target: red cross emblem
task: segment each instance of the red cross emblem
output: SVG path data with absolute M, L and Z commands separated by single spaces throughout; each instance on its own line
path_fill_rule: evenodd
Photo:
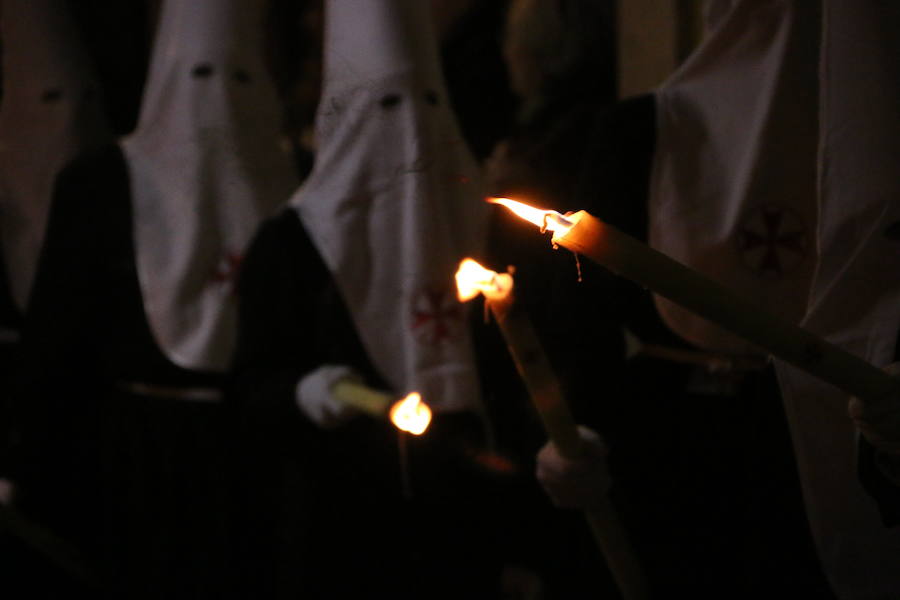
M 235 293 L 234 289 L 239 271 L 243 260 L 243 256 L 236 253 L 229 253 L 222 256 L 214 268 L 210 278 L 213 283 L 229 285 L 232 288 L 230 292 Z
M 414 335 L 419 342 L 428 345 L 437 345 L 444 341 L 451 341 L 459 335 L 463 322 L 463 310 L 454 293 L 450 293 L 448 289 L 431 287 L 424 290 L 413 297 L 411 309 L 411 328 Z
M 763 206 L 748 217 L 737 231 L 737 243 L 743 264 L 755 272 L 767 278 L 778 278 L 795 269 L 806 258 L 808 251 L 808 236 L 803 220 L 793 211 L 773 206 Z

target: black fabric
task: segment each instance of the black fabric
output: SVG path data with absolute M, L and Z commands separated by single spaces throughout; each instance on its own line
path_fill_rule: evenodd
M 878 464 L 879 460 L 885 460 L 878 456 L 878 452 L 863 436 L 859 434 L 858 445 L 858 457 L 857 466 L 859 479 L 864 488 L 877 503 L 885 527 L 895 527 L 900 525 L 900 486 L 888 479 L 883 471 L 884 467 Z M 900 332 L 898 332 L 893 361 L 895 363 L 900 361 Z
M 21 334 L 22 314 L 12 297 L 5 262 L 0 257 L 0 479 L 5 479 L 7 483 L 14 483 L 15 478 L 14 467 L 18 462 L 17 455 L 20 451 L 21 423 L 17 422 L 15 414 L 19 368 L 19 347 L 18 338 Z M 77 576 L 33 548 L 18 534 L 14 533 L 11 528 L 0 526 L 0 579 L 5 597 L 13 598 L 26 597 L 56 597 L 64 594 L 73 597 L 81 597 L 72 590 L 86 591 L 86 587 L 79 580 Z M 16 516 L 8 513 L 9 507 L 3 505 L 0 509 L 0 523 Z
M 404 497 L 398 433 L 390 423 L 363 416 L 333 430 L 322 430 L 306 420 L 294 402 L 294 387 L 302 376 L 325 363 L 351 366 L 374 388 L 387 389 L 363 350 L 340 293 L 294 211 L 289 210 L 263 224 L 245 259 L 239 288 L 240 324 L 231 400 L 242 462 L 234 494 L 242 502 L 234 520 L 240 531 L 237 545 L 243 550 L 233 571 L 243 573 L 242 595 L 249 598 L 290 597 L 320 598 L 369 597 L 414 598 L 495 598 L 498 592 L 502 540 L 499 526 L 502 486 L 476 460 L 482 449 L 481 421 L 472 414 L 437 415 L 425 436 L 404 438 L 412 496 Z
M 510 90 L 506 65 L 501 51 L 501 41 L 507 2 L 503 0 L 495 0 L 488 2 L 474 2 L 445 35 L 441 45 L 442 70 L 446 80 L 453 111 L 458 117 L 463 136 L 477 160 L 481 161 L 489 155 L 497 141 L 508 135 L 513 125 L 517 102 Z
M 8 476 L 15 435 L 11 411 L 16 375 L 18 371 L 18 339 L 21 333 L 22 314 L 12 298 L 5 262 L 0 256 L 0 391 L 0 450 L 0 478 Z
M 21 486 L 20 510 L 78 547 L 91 562 L 98 587 L 111 597 L 148 598 L 218 598 L 223 588 L 225 540 L 222 500 L 224 448 L 221 437 L 221 406 L 134 395 L 123 388 L 125 381 L 167 386 L 222 387 L 224 376 L 184 370 L 171 363 L 156 345 L 145 316 L 135 265 L 128 171 L 119 147 L 111 146 L 75 161 L 60 174 L 55 192 L 44 249 L 23 330 L 21 398 L 16 409 L 23 426 L 21 459 L 14 469 Z
M 859 479 L 864 488 L 876 502 L 885 527 L 895 527 L 900 526 L 900 486 L 888 479 L 883 469 L 888 467 L 879 464 L 880 461 L 886 461 L 885 457 L 880 457 L 877 450 L 860 434 L 858 440 L 858 461 L 857 465 Z

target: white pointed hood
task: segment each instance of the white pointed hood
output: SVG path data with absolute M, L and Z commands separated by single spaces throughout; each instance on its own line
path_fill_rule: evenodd
M 453 276 L 460 259 L 477 251 L 483 239 L 489 207 L 484 203 L 479 171 L 467 148 L 451 110 L 439 66 L 436 41 L 429 15 L 429 3 L 416 0 L 327 0 L 326 8 L 324 88 L 317 117 L 318 151 L 312 175 L 291 201 L 338 283 L 364 345 L 376 367 L 398 393 L 417 389 L 435 409 L 447 411 L 476 407 L 479 393 L 471 343 L 462 305 L 457 301 Z
M 3 97 L 0 106 L 0 237 L 13 297 L 20 309 L 25 307 L 34 276 L 43 239 L 56 176 L 66 163 L 80 153 L 113 138 L 101 105 L 99 86 L 82 42 L 63 0 L 4 0 L 0 14 L 0 38 L 2 42 Z
M 146 312 L 153 332 L 163 352 L 177 365 L 191 369 L 225 370 L 233 350 L 236 320 L 233 280 L 245 249 L 261 220 L 270 215 L 285 201 L 298 183 L 289 156 L 281 144 L 280 126 L 282 115 L 279 100 L 263 59 L 264 0 L 164 0 L 137 128 L 122 144 L 130 170 L 137 267 Z
M 817 55 L 820 24 L 818 3 L 783 0 L 714 1 L 708 5 L 706 38 L 684 63 L 657 91 L 658 137 L 650 185 L 650 243 L 662 252 L 712 277 L 766 309 L 799 323 L 805 310 L 809 283 L 815 263 L 815 166 L 817 135 Z M 704 348 L 733 353 L 754 353 L 752 346 L 659 296 L 655 300 L 665 322 L 684 338 Z

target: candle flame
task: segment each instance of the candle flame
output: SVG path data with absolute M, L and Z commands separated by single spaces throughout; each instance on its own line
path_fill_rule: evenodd
M 502 205 L 510 210 L 519 217 L 541 228 L 541 233 L 548 230 L 554 233 L 554 238 L 558 238 L 564 236 L 575 223 L 568 219 L 563 215 L 555 211 L 536 208 L 521 202 L 505 198 L 488 198 L 489 202 Z
M 476 297 L 479 293 L 496 288 L 496 281 L 497 273 L 482 266 L 476 261 L 470 258 L 462 260 L 455 276 L 459 300 L 463 302 L 470 300 Z
M 390 410 L 390 416 L 391 420 L 398 429 L 417 435 L 421 435 L 428 427 L 430 423 L 432 414 L 430 408 L 421 399 L 421 395 L 417 392 L 412 392 L 403 399 L 395 403 Z

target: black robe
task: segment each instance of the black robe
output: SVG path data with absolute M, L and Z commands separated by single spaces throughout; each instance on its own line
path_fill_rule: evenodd
M 221 598 L 225 573 L 224 447 L 222 437 L 222 403 L 189 402 L 170 397 L 140 395 L 127 390 L 132 383 L 178 388 L 185 387 L 222 388 L 224 375 L 186 370 L 169 362 L 156 344 L 145 315 L 135 265 L 129 177 L 119 146 L 110 146 L 70 164 L 59 176 L 51 209 L 46 240 L 24 325 L 22 341 L 22 393 L 17 402 L 23 425 L 18 470 L 22 512 L 76 545 L 90 561 L 97 587 L 111 597 Z
M 0 391 L 0 442 L 0 478 L 10 477 L 11 461 L 15 436 L 11 410 L 15 377 L 18 370 L 18 356 L 19 340 L 21 335 L 22 313 L 13 300 L 4 262 L 0 256 Z

